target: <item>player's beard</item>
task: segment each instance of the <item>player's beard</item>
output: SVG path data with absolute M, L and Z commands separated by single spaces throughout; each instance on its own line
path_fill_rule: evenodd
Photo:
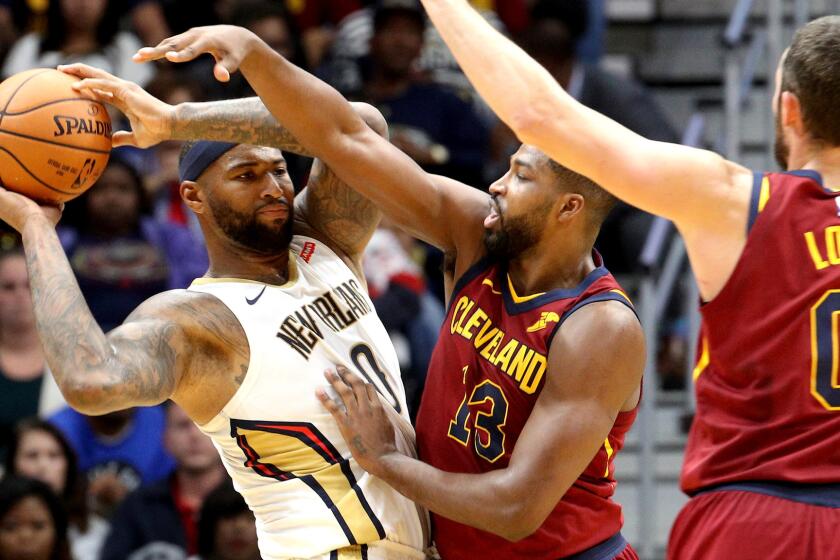
M 778 164 L 783 170 L 787 171 L 788 169 L 790 154 L 790 148 L 785 139 L 781 124 L 780 107 L 776 111 L 775 126 L 775 133 L 774 152 L 775 158 Z
M 534 213 L 512 217 L 505 217 L 499 213 L 499 226 L 497 230 L 485 229 L 483 242 L 488 255 L 494 259 L 508 261 L 512 260 L 520 256 L 527 250 L 537 244 L 540 238 L 544 221 L 548 208 L 543 207 L 540 211 Z
M 293 234 L 292 230 L 294 213 L 292 204 L 288 206 L 288 214 L 283 224 L 279 226 L 265 224 L 260 222 L 256 213 L 250 214 L 238 212 L 211 196 L 208 199 L 209 205 L 217 223 L 224 233 L 233 241 L 255 252 L 263 254 L 276 254 L 288 249 Z

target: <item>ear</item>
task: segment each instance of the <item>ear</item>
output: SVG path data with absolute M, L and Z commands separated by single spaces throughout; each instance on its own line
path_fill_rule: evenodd
M 205 204 L 203 198 L 203 194 L 198 183 L 191 181 L 184 181 L 180 183 L 179 193 L 184 204 L 197 214 L 202 214 L 205 208 Z
M 785 91 L 781 93 L 780 119 L 783 127 L 788 129 L 792 129 L 799 136 L 805 136 L 807 132 L 804 121 L 801 104 L 796 94 L 789 91 Z
M 568 222 L 579 216 L 582 212 L 585 206 L 585 200 L 583 196 L 577 193 L 565 193 L 555 202 L 555 214 L 557 222 Z

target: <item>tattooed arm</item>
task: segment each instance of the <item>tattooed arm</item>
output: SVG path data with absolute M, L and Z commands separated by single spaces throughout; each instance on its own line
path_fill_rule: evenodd
M 208 140 L 249 144 L 274 147 L 297 154 L 312 157 L 311 153 L 302 146 L 270 113 L 258 97 L 246 98 L 211 102 L 183 103 L 173 107 L 166 135 L 169 139 L 180 140 Z M 132 107 L 126 107 L 129 112 Z
M 0 189 L 0 217 L 21 231 L 25 250 L 37 326 L 48 364 L 67 402 L 81 413 L 95 415 L 136 406 L 155 405 L 171 397 L 180 403 L 195 421 L 201 422 L 211 419 L 216 402 L 203 402 L 190 379 L 194 372 L 203 372 L 207 383 L 235 382 L 235 377 L 229 374 L 239 365 L 248 363 L 247 342 L 229 311 L 231 321 L 218 311 L 219 303 L 214 306 L 210 296 L 181 291 L 164 293 L 148 300 L 135 310 L 122 326 L 105 335 L 90 313 L 52 224 L 31 200 Z M 212 393 L 223 393 L 224 386 L 214 386 Z
M 312 156 L 283 125 L 275 119 L 258 97 L 215 102 L 179 104 L 174 108 L 170 123 L 170 137 L 179 140 L 201 139 L 269 146 L 301 155 Z M 296 210 L 309 226 L 324 235 L 333 246 L 353 260 L 357 260 L 378 225 L 381 215 L 377 207 L 365 197 L 339 179 L 332 170 L 317 158 L 314 162 L 307 187 L 296 200 Z M 387 137 L 387 123 L 377 109 L 365 103 L 354 103 L 353 108 L 368 125 L 381 136 Z
M 305 149 L 283 124 L 277 120 L 258 97 L 221 101 L 179 104 L 173 107 L 153 97 L 137 85 L 87 65 L 75 64 L 60 67 L 64 72 L 86 79 L 76 87 L 115 106 L 129 118 L 133 130 L 116 132 L 113 136 L 113 146 L 128 145 L 148 147 L 165 140 L 209 140 L 275 147 L 285 151 L 312 157 L 312 153 Z M 380 220 L 379 210 L 365 197 L 349 187 L 321 162 L 316 159 L 308 185 L 296 206 L 299 216 L 334 248 L 358 265 L 359 258 Z M 373 106 L 357 102 L 352 108 L 380 136 L 387 137 L 387 123 Z

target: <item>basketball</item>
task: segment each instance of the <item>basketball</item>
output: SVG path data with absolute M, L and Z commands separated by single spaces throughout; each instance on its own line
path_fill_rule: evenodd
M 0 83 L 0 186 L 42 202 L 58 203 L 77 197 L 94 184 L 107 164 L 111 148 L 111 121 L 103 103 L 82 96 L 70 87 L 79 79 L 56 70 L 43 68 L 21 72 Z

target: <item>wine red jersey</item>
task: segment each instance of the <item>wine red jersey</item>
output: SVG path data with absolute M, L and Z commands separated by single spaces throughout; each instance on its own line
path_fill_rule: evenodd
M 721 484 L 743 481 L 770 481 L 819 484 L 840 482 L 840 398 L 838 322 L 840 307 L 840 193 L 825 189 L 817 172 L 801 171 L 787 173 L 755 174 L 747 242 L 736 268 L 718 296 L 701 308 L 703 322 L 695 371 L 697 410 L 689 437 L 682 477 L 682 488 L 689 493 Z
M 632 305 L 596 254 L 597 267 L 575 288 L 558 290 L 524 298 L 517 296 L 503 264 L 483 260 L 470 269 L 456 284 L 432 359 L 417 421 L 417 441 L 422 460 L 448 472 L 481 473 L 506 467 L 521 433 L 546 381 L 548 353 L 552 338 L 565 320 L 578 309 L 593 302 L 617 300 L 628 306 Z M 527 558 L 531 560 L 555 559 L 586 550 L 618 533 L 622 524 L 621 507 L 610 499 L 616 487 L 612 461 L 636 415 L 636 410 L 618 414 L 615 425 L 592 461 L 535 533 L 515 544 L 495 535 L 434 514 L 435 541 L 444 560 L 458 560 Z

